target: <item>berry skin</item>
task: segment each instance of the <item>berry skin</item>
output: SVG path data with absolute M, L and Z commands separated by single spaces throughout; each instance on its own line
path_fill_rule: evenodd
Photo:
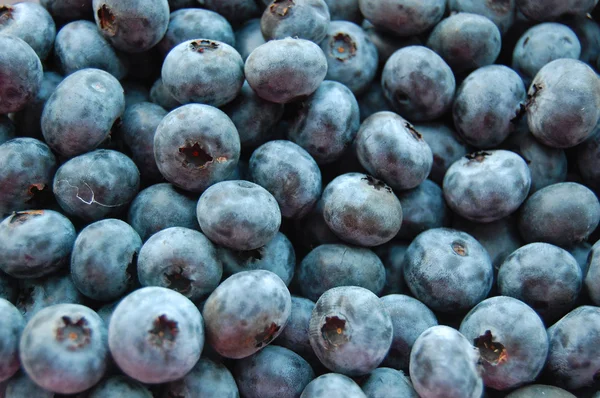
M 465 317 L 460 326 L 460 332 L 478 348 L 482 359 L 483 370 L 482 374 L 485 386 L 497 390 L 509 390 L 521 385 L 533 382 L 542 370 L 548 353 L 548 340 L 543 322 L 531 308 L 521 301 L 508 297 L 497 296 L 483 301 L 471 310 Z
M 86 296 L 99 301 L 111 301 L 119 298 L 136 285 L 137 279 L 135 269 L 137 256 L 142 245 L 142 241 L 136 231 L 129 225 L 121 220 L 113 219 L 105 219 L 89 225 L 80 232 L 75 242 L 71 258 L 71 275 L 76 286 Z
M 94 221 L 120 215 L 139 192 L 140 178 L 139 172 L 133 161 L 125 155 L 117 151 L 100 149 L 72 158 L 61 166 L 54 175 L 53 191 L 61 208 L 68 214 L 86 221 Z
M 4 398 L 18 398 L 25 397 L 48 398 L 53 398 L 56 396 L 53 392 L 45 390 L 35 384 L 27 374 L 23 372 L 19 372 L 9 380 L 6 383 L 6 389 L 4 392 Z M 2 391 L 1 386 L 0 391 Z
M 236 180 L 220 182 L 212 186 L 203 193 L 198 202 L 196 210 L 199 224 L 203 233 L 215 243 L 236 250 L 252 250 L 257 249 L 265 245 L 275 237 L 281 224 L 281 214 L 275 198 L 266 190 L 260 186 L 248 181 Z
M 416 341 L 411 352 L 410 361 L 410 378 L 416 391 L 421 397 L 436 398 L 480 398 L 483 391 L 483 382 L 477 366 L 479 355 L 476 348 L 461 334 L 456 330 L 449 327 L 440 325 L 431 327 L 422 333 Z
M 18 278 L 35 278 L 47 275 L 64 267 L 68 264 L 76 234 L 74 226 L 69 219 L 57 212 L 50 210 L 31 210 L 27 211 L 16 212 L 2 220 L 0 224 L 0 250 L 3 258 L 0 264 L 0 269 L 9 275 Z
M 448 170 L 444 178 L 443 185 L 444 196 L 449 207 L 459 215 L 471 221 L 485 223 L 495 221 L 514 213 L 526 199 L 530 189 L 531 181 L 531 173 L 525 161 L 520 156 L 513 152 L 504 150 L 491 150 L 472 153 L 457 160 Z
M 169 5 L 167 0 L 136 0 L 124 2 L 119 0 L 93 0 L 94 17 L 99 30 L 106 39 L 117 49 L 125 52 L 136 53 L 148 50 L 157 44 L 163 37 L 168 28 L 169 18 Z
M 359 161 L 366 170 L 377 178 L 381 179 L 393 189 L 398 190 L 405 190 L 415 188 L 425 180 L 430 173 L 433 163 L 433 155 L 431 149 L 421 135 L 407 120 L 392 112 L 380 112 L 370 116 L 361 125 L 354 143 Z
M 516 12 L 516 0 L 491 0 L 483 2 L 479 0 L 449 0 L 448 5 L 449 12 L 456 12 L 478 14 L 486 17 L 493 21 L 498 27 L 503 35 L 512 27 L 515 20 Z
M 600 203 L 594 193 L 586 187 L 580 184 L 569 182 L 550 185 L 538 191 L 527 199 L 520 211 L 518 222 L 521 235 L 526 242 L 545 242 L 566 248 L 584 240 L 595 230 L 600 221 Z
M 355 382 L 349 377 L 336 373 L 327 373 L 316 378 L 308 384 L 300 396 L 300 398 L 367 398 L 367 396 Z
M 536 242 L 521 247 L 509 256 L 500 267 L 497 282 L 499 293 L 504 296 L 514 297 L 528 304 L 549 324 L 555 321 L 567 313 L 575 304 L 582 286 L 582 274 L 580 266 L 572 255 L 565 250 L 547 243 Z
M 25 321 L 17 308 L 7 300 L 0 298 L 0 309 L 4 320 L 0 326 L 0 381 L 4 381 L 9 379 L 19 370 L 20 364 L 18 347 L 21 334 L 25 325 Z
M 77 71 L 66 78 L 60 83 L 45 104 L 41 122 L 43 135 L 48 146 L 61 155 L 67 157 L 72 157 L 90 152 L 96 148 L 108 137 L 115 122 L 123 113 L 125 108 L 125 99 L 122 86 L 116 78 L 103 70 L 87 68 Z
M 119 376 L 113 376 L 102 381 L 95 386 L 89 393 L 88 398 L 109 398 L 117 396 L 131 398 L 152 398 L 151 392 L 144 386 L 140 383 L 127 377 L 118 375 Z
M 205 323 L 208 342 L 215 351 L 224 357 L 238 359 L 247 357 L 257 352 L 273 341 L 282 332 L 291 314 L 291 296 L 286 286 L 280 278 L 272 272 L 263 270 L 241 272 L 233 275 L 221 283 L 213 292 L 204 304 L 203 315 Z M 246 292 L 243 296 L 238 295 L 240 291 Z
M 193 301 L 198 301 L 212 292 L 218 285 L 223 272 L 223 268 L 217 257 L 216 248 L 203 234 L 195 230 L 179 227 L 172 227 L 160 231 L 153 235 L 145 242 L 140 251 L 137 266 L 139 280 L 142 286 L 159 286 L 175 290 Z
M 272 102 L 285 104 L 305 97 L 315 92 L 327 74 L 327 60 L 319 46 L 309 40 L 286 38 L 279 40 L 272 40 L 256 48 L 247 58 L 244 69 L 246 79 L 254 91 L 262 98 Z
M 383 288 L 386 277 L 385 269 L 379 257 L 369 249 L 339 244 L 325 244 L 317 247 L 305 256 L 298 268 L 297 280 L 303 296 L 315 301 L 326 291 L 332 288 L 340 286 L 358 286 L 369 290 L 375 294 L 380 294 Z
M 310 365 L 298 354 L 286 348 L 273 345 L 271 345 L 248 357 L 237 361 L 233 372 L 242 397 L 251 398 L 292 398 L 299 397 L 303 390 L 316 377 Z
M 66 22 L 83 19 L 90 19 L 93 12 L 92 0 L 40 0 L 41 5 L 45 7 L 52 16 L 58 22 Z
M 476 240 L 466 233 L 455 230 L 443 228 L 437 228 L 423 232 L 413 240 L 405 254 L 404 265 L 404 278 L 412 293 L 422 302 L 434 311 L 455 313 L 467 311 L 485 298 L 491 289 L 493 280 L 493 269 L 489 255 L 483 246 Z
M 348 173 L 337 177 L 327 185 L 323 192 L 322 198 L 323 202 L 323 213 L 326 224 L 337 236 L 349 243 L 367 247 L 379 245 L 389 241 L 399 232 L 402 221 L 402 210 L 400 202 L 390 188 L 382 182 L 370 176 L 359 173 Z
M 263 13 L 261 19 L 261 30 L 265 40 L 283 39 L 287 37 L 295 37 L 312 41 L 318 44 L 325 38 L 330 22 L 330 15 L 328 7 L 324 0 L 274 0 L 267 7 Z
M 34 2 L 22 2 L 12 5 L 8 5 L 0 6 L 0 33 L 18 37 L 25 41 L 36 53 L 41 60 L 45 60 L 53 46 L 56 34 L 56 26 L 52 17 L 45 8 Z
M 290 317 L 285 327 L 279 336 L 273 342 L 273 344 L 287 348 L 300 355 L 312 363 L 319 363 L 318 359 L 315 354 L 310 344 L 309 331 L 309 325 L 312 312 L 315 306 L 314 302 L 306 298 L 292 295 L 291 297 L 292 305 Z
M 154 154 L 158 168 L 166 180 L 179 187 L 192 192 L 202 192 L 212 185 L 227 178 L 234 170 L 237 165 L 240 154 L 240 142 L 238 133 L 234 124 L 224 112 L 211 106 L 202 104 L 190 104 L 177 108 L 166 115 L 158 126 L 154 138 Z
M 160 287 L 144 287 L 131 293 L 121 300 L 111 316 L 108 333 L 108 342 L 112 356 L 119 368 L 127 375 L 143 383 L 154 384 L 170 382 L 184 377 L 198 361 L 204 345 L 204 336 L 203 318 L 195 305 L 184 296 L 173 290 Z
M 192 370 L 181 379 L 168 383 L 164 391 L 166 397 L 171 396 L 175 397 L 180 396 L 188 396 L 196 398 L 210 398 L 214 397 L 229 398 L 239 398 L 239 392 L 234 378 L 229 370 L 223 365 L 205 358 L 201 358 Z
M 539 396 L 543 396 L 546 398 L 576 398 L 576 396 L 561 388 L 553 386 L 538 384 L 535 384 L 520 388 L 511 393 L 506 396 L 506 398 L 526 398 Z
M 37 313 L 27 324 L 22 334 L 19 347 L 21 362 L 24 370 L 36 384 L 47 390 L 62 394 L 72 394 L 84 391 L 93 386 L 101 379 L 107 369 L 108 359 L 107 330 L 106 326 L 100 317 L 90 308 L 76 304 L 58 304 L 46 308 Z
M 249 20 L 235 31 L 235 47 L 242 57 L 245 62 L 250 53 L 259 46 L 266 42 L 262 34 L 260 26 L 260 18 L 255 18 L 250 20 Z
M 402 48 L 394 53 L 386 62 L 382 74 L 381 83 L 385 96 L 397 113 L 413 122 L 431 121 L 441 116 L 451 107 L 456 87 L 455 77 L 451 69 L 441 57 L 427 47 L 414 45 Z
M 312 313 L 309 326 L 309 334 L 311 346 L 323 365 L 335 372 L 350 376 L 356 376 L 368 374 L 378 367 L 385 357 L 392 343 L 393 327 L 390 314 L 377 296 L 367 289 L 355 286 L 344 286 L 330 289 L 321 295 Z
M 362 384 L 361 388 L 369 398 L 385 398 L 393 396 L 397 396 L 405 398 L 419 398 L 411 383 L 409 378 L 402 372 L 394 369 L 381 367 L 374 370 Z
M 40 88 L 43 77 L 43 70 L 41 62 L 34 50 L 24 41 L 17 37 L 4 33 L 0 33 L 0 66 L 3 76 L 0 82 L 0 115 L 19 111 L 25 108 L 29 102 L 33 100 Z
M 284 140 L 275 140 L 262 145 L 253 152 L 249 162 L 249 171 L 251 180 L 269 191 L 277 201 L 283 217 L 292 218 L 300 218 L 306 215 L 316 203 L 321 195 L 322 186 L 321 177 L 321 172 L 317 164 L 307 151 L 293 142 Z
M 231 46 L 223 42 L 203 38 L 184 41 L 177 45 L 169 52 L 164 61 L 161 74 L 162 80 L 165 87 L 176 100 L 182 104 L 199 103 L 219 107 L 232 101 L 239 93 L 244 82 L 244 63 L 239 53 Z
M 360 11 L 366 19 L 370 21 L 377 27 L 401 37 L 417 35 L 425 32 L 437 24 L 442 18 L 444 14 L 446 6 L 446 1 L 442 0 L 405 0 L 400 3 L 393 0 L 359 0 Z
M 530 99 L 527 106 L 527 119 L 529 128 L 533 135 L 541 142 L 546 145 L 557 148 L 567 148 L 575 146 L 589 138 L 600 120 L 600 81 L 593 69 L 583 62 L 572 59 L 559 59 L 549 63 L 542 67 L 533 80 L 528 92 Z

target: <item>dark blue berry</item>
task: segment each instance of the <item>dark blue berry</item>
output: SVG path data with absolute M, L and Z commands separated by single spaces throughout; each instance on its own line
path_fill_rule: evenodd
M 0 326 L 0 380 L 5 381 L 12 377 L 20 368 L 19 349 L 19 340 L 25 324 L 23 317 L 17 308 L 10 302 L 0 297 L 0 310 L 2 314 L 3 320 Z
M 21 2 L 16 4 L 0 6 L 0 33 L 16 36 L 24 40 L 36 53 L 41 60 L 45 60 L 53 46 L 56 34 L 56 27 L 52 17 L 45 8 L 34 2 Z
M 223 365 L 205 358 L 201 358 L 191 371 L 181 379 L 168 383 L 164 391 L 165 396 L 189 396 L 197 398 L 209 398 L 213 397 L 228 398 L 239 398 L 239 394 L 238 387 L 230 371 Z
M 359 0 L 359 6 L 363 16 L 371 22 L 377 27 L 387 30 L 399 36 L 410 36 L 423 33 L 431 28 L 441 20 L 444 14 L 446 6 L 446 1 L 442 0 L 404 1 L 400 3 L 394 0 Z
M 402 372 L 394 369 L 381 367 L 374 370 L 362 384 L 361 388 L 369 398 L 385 398 L 393 396 L 397 396 L 405 398 L 418 398 L 418 395 L 412 386 L 409 378 Z
M 324 0 L 273 0 L 267 7 L 263 13 L 261 19 L 261 30 L 265 40 L 282 39 L 289 37 L 294 37 L 309 40 L 318 44 L 325 38 L 330 21 L 330 15 L 328 7 Z

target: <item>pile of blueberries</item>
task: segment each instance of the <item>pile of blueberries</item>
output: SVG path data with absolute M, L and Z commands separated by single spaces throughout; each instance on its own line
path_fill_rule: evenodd
M 535 398 L 600 397 L 600 38 L 599 0 L 46 0 L 5 4 L 0 0 L 0 398 L 238 398 Z

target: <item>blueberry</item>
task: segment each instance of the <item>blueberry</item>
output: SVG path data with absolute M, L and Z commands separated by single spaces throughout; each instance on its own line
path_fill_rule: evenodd
M 564 23 L 575 32 L 581 46 L 581 53 L 579 57 L 580 60 L 593 66 L 597 57 L 600 55 L 600 25 L 592 19 L 584 15 L 580 15 L 572 18 L 568 18 L 562 21 Z
M 557 23 L 543 23 L 534 26 L 526 31 L 520 38 L 513 50 L 512 68 L 521 75 L 526 83 L 530 83 L 542 67 L 550 62 L 560 58 L 564 58 L 579 59 L 581 51 L 581 45 L 576 35 L 570 28 L 565 25 Z
M 460 325 L 460 332 L 479 349 L 483 370 L 482 374 L 485 386 L 497 390 L 508 390 L 534 381 L 542 370 L 548 353 L 548 340 L 544 324 L 537 314 L 526 304 L 510 297 L 499 296 L 482 301 L 467 314 Z
M 456 313 L 468 310 L 487 297 L 493 283 L 493 269 L 489 255 L 485 249 L 476 239 L 464 232 L 443 228 L 436 228 L 423 232 L 414 239 L 405 254 L 404 265 L 404 278 L 414 296 L 435 311 Z
M 116 79 L 121 79 L 126 76 L 128 69 L 124 59 L 120 54 L 116 52 L 106 39 L 102 36 L 93 22 L 89 21 L 74 21 L 62 27 L 56 36 L 55 51 L 55 58 L 58 65 L 63 74 L 69 75 L 79 70 L 87 68 L 94 68 L 103 70 L 113 75 Z
M 203 38 L 184 41 L 173 48 L 166 57 L 163 64 L 161 75 L 166 88 L 176 100 L 184 104 L 195 102 L 217 107 L 231 102 L 238 94 L 244 82 L 244 63 L 238 52 L 231 46 L 223 42 Z
M 424 45 L 424 40 L 419 36 L 399 37 L 384 30 L 379 29 L 368 20 L 364 19 L 361 26 L 371 41 L 376 47 L 378 52 L 380 66 L 383 66 L 394 52 L 402 48 L 415 45 Z
M 67 157 L 73 157 L 93 150 L 97 147 L 108 137 L 115 122 L 123 113 L 125 106 L 125 101 L 123 89 L 118 80 L 107 72 L 97 69 L 88 68 L 77 71 L 63 80 L 48 99 L 45 105 L 41 120 L 42 132 L 47 145 L 61 155 Z
M 550 346 L 545 370 L 555 385 L 570 390 L 593 385 L 597 380 L 598 370 L 600 366 L 600 355 L 598 342 L 600 338 L 600 308 L 591 306 L 581 306 L 570 312 L 547 330 Z
M 21 281 L 19 294 L 15 304 L 22 314 L 27 322 L 42 309 L 58 304 L 83 304 L 84 298 L 75 285 L 71 275 L 59 273 L 36 279 L 26 279 Z
M 0 380 L 3 381 L 7 380 L 15 374 L 19 369 L 20 365 L 18 345 L 21 334 L 25 325 L 25 321 L 17 308 L 7 300 L 0 298 L 0 309 L 3 315 L 3 321 L 0 327 Z
M 433 164 L 428 178 L 441 186 L 447 170 L 455 161 L 468 154 L 469 150 L 466 144 L 464 144 L 453 129 L 444 124 L 437 122 L 414 125 L 414 128 L 420 133 L 422 137 L 429 146 L 433 155 Z
M 102 34 L 116 49 L 127 52 L 136 53 L 145 51 L 156 45 L 164 36 L 169 23 L 169 5 L 167 0 L 136 0 L 124 2 L 117 0 L 93 0 L 94 17 L 99 30 Z
M 325 187 L 323 194 L 323 213 L 326 224 L 337 236 L 349 243 L 364 246 L 376 246 L 390 241 L 400 230 L 403 214 L 400 202 L 390 187 L 370 176 L 359 173 L 349 173 L 338 176 Z
M 182 105 L 181 103 L 175 99 L 163 84 L 162 78 L 158 78 L 152 86 L 150 92 L 150 100 L 154 103 L 161 106 L 168 111 L 170 111 Z
M 330 21 L 330 15 L 327 3 L 323 0 L 273 0 L 267 7 L 263 13 L 261 19 L 261 30 L 265 40 L 282 39 L 289 37 L 294 37 L 309 40 L 318 44 L 325 38 Z
M 74 226 L 66 217 L 59 213 L 51 210 L 33 210 L 16 212 L 4 219 L 0 223 L 0 251 L 4 259 L 0 262 L 0 269 L 13 277 L 22 278 L 34 278 L 43 276 L 65 267 L 68 263 L 76 235 Z
M 10 379 L 7 384 L 3 397 L 8 398 L 37 397 L 35 398 L 54 398 L 54 393 L 43 389 L 34 383 L 24 372 L 20 372 Z
M 127 221 L 137 232 L 145 242 L 150 236 L 159 231 L 171 227 L 183 227 L 191 229 L 199 230 L 198 221 L 196 215 L 196 211 L 197 197 L 188 194 L 177 189 L 173 185 L 166 183 L 161 183 L 149 187 L 141 191 L 132 202 L 129 209 Z
M 600 304 L 600 283 L 598 282 L 600 279 L 600 257 L 599 253 L 600 245 L 600 241 L 597 241 L 592 247 L 586 261 L 585 270 L 583 270 L 584 280 L 586 290 L 592 302 L 596 305 Z
M 501 48 L 501 32 L 493 21 L 484 16 L 465 12 L 461 12 L 452 15 L 438 23 L 428 38 L 427 46 L 443 58 L 457 75 L 474 70 L 481 67 L 493 64 L 499 56 Z
M 127 80 L 120 82 L 124 90 L 125 102 L 126 103 L 125 108 L 126 110 L 130 107 L 136 104 L 150 101 L 149 94 L 149 88 L 142 83 L 131 80 Z
M 422 333 L 416 341 L 411 352 L 410 361 L 410 377 L 416 391 L 421 397 L 436 398 L 480 398 L 483 391 L 483 382 L 477 366 L 479 355 L 477 351 L 465 337 L 456 330 L 446 326 L 433 326 Z
M 0 33 L 0 69 L 2 69 L 3 78 L 0 82 L 0 114 L 5 114 L 19 111 L 25 108 L 35 97 L 41 86 L 43 75 L 43 71 L 41 61 L 33 49 L 24 41 L 17 37 L 4 33 Z
M 62 209 L 68 214 L 87 221 L 96 221 L 101 219 L 120 215 L 138 193 L 140 181 L 139 172 L 132 160 L 125 155 L 116 151 L 100 149 L 74 158 L 63 164 L 57 171 L 54 177 L 53 190 L 57 200 Z
M 531 181 L 531 173 L 525 161 L 520 156 L 513 152 L 504 150 L 490 150 L 477 152 L 467 155 L 454 162 L 445 175 L 443 183 L 444 196 L 449 207 L 459 215 L 471 221 L 484 223 L 498 220 L 514 213 L 526 199 L 530 189 Z
M 368 398 L 358 385 L 350 378 L 341 374 L 335 373 L 328 373 L 318 377 L 309 383 L 301 394 L 300 398 Z
M 559 59 L 549 63 L 542 67 L 535 77 L 529 90 L 530 99 L 527 106 L 527 119 L 530 130 L 535 137 L 544 144 L 552 147 L 563 148 L 575 146 L 590 137 L 600 118 L 600 81 L 593 69 L 581 61 L 570 59 Z
M 596 228 L 600 220 L 600 203 L 594 193 L 586 187 L 580 184 L 569 182 L 550 185 L 538 191 L 527 200 L 521 209 L 518 220 L 521 235 L 526 242 L 545 242 L 565 248 L 585 240 Z
M 302 148 L 293 142 L 282 140 L 276 140 L 264 144 L 254 151 L 250 159 L 249 168 L 251 180 L 269 191 L 276 199 L 283 217 L 292 218 L 301 218 L 309 212 L 321 195 L 321 172 L 315 160 Z
M 420 134 L 407 120 L 392 112 L 379 112 L 369 117 L 362 123 L 355 140 L 356 153 L 361 164 L 368 172 L 381 179 L 395 190 L 405 190 L 415 188 L 425 180 L 430 173 L 433 163 L 433 155 L 431 149 Z
M 419 398 L 409 379 L 403 372 L 388 368 L 376 368 L 362 384 L 361 388 L 368 398 L 385 398 L 395 396 L 406 398 Z
M 536 0 L 516 0 L 518 9 L 520 11 L 528 18 L 535 21 L 547 21 L 556 19 L 561 16 L 568 15 L 584 15 L 592 10 L 597 3 L 597 0 L 551 0 L 543 2 L 540 2 Z
M 527 163 L 531 173 L 531 182 L 530 195 L 549 185 L 566 181 L 567 175 L 567 157 L 563 149 L 549 147 L 541 143 L 523 126 L 524 128 L 517 127 L 517 131 L 511 134 L 508 138 L 502 145 L 503 148 L 507 149 L 519 154 Z M 579 159 L 583 158 L 582 155 Z
M 311 250 L 322 244 L 340 243 L 341 239 L 331 230 L 325 221 L 323 213 L 323 200 L 318 200 L 314 208 L 303 218 L 294 222 L 298 235 L 297 243 Z
M 156 130 L 163 118 L 167 115 L 167 111 L 160 106 L 149 102 L 141 102 L 127 107 L 122 117 L 119 127 L 119 131 L 123 138 L 123 140 L 131 152 L 132 158 L 139 170 L 142 179 L 147 182 L 160 182 L 163 177 L 158 168 L 154 155 L 154 138 Z
M 23 138 L 19 137 L 6 142 L 0 145 L 0 169 L 2 173 L 0 177 L 0 184 L 3 188 L 0 198 L 0 215 L 7 215 L 12 212 L 34 208 L 46 205 L 43 200 L 46 193 L 49 193 L 52 180 L 57 166 L 55 157 L 48 146 L 42 142 L 32 138 Z
M 422 1 L 406 0 L 399 2 L 395 0 L 359 0 L 359 4 L 360 10 L 365 18 L 372 22 L 375 26 L 389 31 L 399 36 L 410 36 L 423 33 L 431 28 L 441 20 L 444 14 L 446 6 L 446 1 L 442 0 L 426 0 Z
M 18 293 L 18 286 L 17 281 L 8 275 L 3 272 L 0 272 L 0 298 L 4 299 L 12 303 L 14 303 L 17 297 Z
M 0 33 L 16 36 L 24 40 L 36 53 L 41 60 L 45 59 L 52 48 L 56 34 L 56 27 L 52 17 L 44 7 L 32 2 L 23 2 L 19 4 L 0 6 Z
M 451 69 L 442 58 L 433 51 L 423 46 L 407 46 L 397 51 L 386 61 L 382 74 L 381 82 L 385 96 L 396 111 L 402 116 L 414 122 L 429 121 L 437 118 L 444 114 L 451 107 L 456 85 L 455 78 Z
M 154 139 L 154 154 L 159 170 L 168 181 L 177 186 L 186 190 L 196 192 L 202 192 L 211 185 L 225 179 L 232 173 L 236 166 L 240 155 L 240 142 L 236 127 L 226 114 L 220 110 L 211 106 L 202 104 L 190 104 L 178 108 L 170 112 L 157 127 Z
M 400 370 L 408 371 L 409 367 L 410 352 L 417 338 L 427 329 L 438 324 L 437 318 L 429 308 L 418 300 L 409 296 L 398 294 L 393 294 L 381 297 L 381 301 L 390 314 L 393 326 L 393 339 L 390 349 L 381 365 Z
M 258 17 L 260 14 L 260 10 L 257 3 L 253 0 L 202 0 L 203 6 L 210 10 L 214 11 L 225 17 L 232 25 L 237 26 L 250 19 Z
M 392 111 L 383 93 L 383 90 L 379 81 L 373 81 L 366 87 L 365 92 L 361 93 L 357 99 L 360 112 L 360 121 L 363 121 L 375 113 L 385 111 Z
M 27 106 L 20 111 L 13 114 L 13 120 L 19 131 L 20 135 L 34 137 L 32 138 L 42 139 L 41 119 L 44 107 L 47 100 L 51 95 L 59 84 L 64 78 L 56 72 L 44 72 L 43 79 L 40 88 L 35 97 L 30 100 Z M 2 131 L 1 126 L 0 131 Z
M 580 174 L 586 186 L 595 192 L 600 194 L 600 124 L 599 124 L 592 136 L 577 147 L 575 160 Z M 564 179 L 561 181 L 556 181 L 561 183 Z
M 348 151 L 360 127 L 358 103 L 350 89 L 339 82 L 329 81 L 324 81 L 314 93 L 305 100 L 287 106 L 286 111 L 292 113 L 288 134 L 288 138 L 303 148 L 321 165 L 333 162 L 341 158 L 344 153 Z
M 118 375 L 120 376 L 114 376 L 106 379 L 97 384 L 89 393 L 88 398 L 107 398 L 116 397 L 139 398 L 152 398 L 152 394 L 145 386 L 134 380 Z
M 483 2 L 479 0 L 449 0 L 448 5 L 449 11 L 454 12 L 472 13 L 484 16 L 493 21 L 498 27 L 502 34 L 506 33 L 513 24 L 516 16 L 516 4 L 515 0 L 491 0 Z
M 495 273 L 500 266 L 504 262 L 505 258 L 523 245 L 521 237 L 518 230 L 516 217 L 510 216 L 488 223 L 481 223 L 469 221 L 460 217 L 454 216 L 452 226 L 453 228 L 467 233 L 479 241 L 487 251 L 491 258 Z
M 229 116 L 235 125 L 238 131 L 241 145 L 246 148 L 259 146 L 271 139 L 274 132 L 274 128 L 283 115 L 284 109 L 284 105 L 271 102 L 263 99 L 258 96 L 246 82 L 245 82 L 238 96 L 231 102 L 222 108 L 225 113 Z
M 297 270 L 297 280 L 303 296 L 315 301 L 326 291 L 332 288 L 340 286 L 357 286 L 367 289 L 376 294 L 381 294 L 386 278 L 385 268 L 378 256 L 369 249 L 339 244 L 326 244 L 317 247 L 304 257 Z
M 545 243 L 538 242 L 523 246 L 508 256 L 499 269 L 498 276 L 498 288 L 501 295 L 513 297 L 523 301 L 536 310 L 546 322 L 552 322 L 566 314 L 575 304 L 582 286 L 582 274 L 580 266 L 570 253 L 556 246 Z
M 237 359 L 247 357 L 259 351 L 273 341 L 282 331 L 290 317 L 291 309 L 291 297 L 289 291 L 281 279 L 275 274 L 269 271 L 261 270 L 255 270 L 236 273 L 221 283 L 208 298 L 204 306 L 203 314 L 206 325 L 207 340 L 215 351 L 224 357 Z M 245 292 L 241 297 L 238 292 Z
M 116 363 L 125 374 L 141 382 L 155 384 L 177 380 L 185 376 L 199 360 L 204 344 L 205 337 L 202 317 L 195 305 L 184 296 L 173 290 L 160 287 L 144 287 L 129 294 L 118 304 L 110 320 L 108 335 L 110 351 Z
M 86 296 L 96 300 L 109 301 L 119 298 L 134 286 L 137 281 L 135 271 L 136 259 L 142 245 L 142 241 L 136 231 L 125 222 L 115 219 L 105 219 L 89 225 L 80 232 L 74 244 L 71 260 L 71 275 L 76 286 Z M 115 237 L 120 237 L 116 241 Z
M 309 364 L 298 354 L 286 348 L 271 345 L 252 355 L 236 362 L 233 373 L 241 394 L 246 398 L 292 398 L 299 397 L 304 389 L 315 377 L 313 370 Z
M 569 252 L 575 259 L 581 268 L 583 277 L 585 278 L 590 264 L 588 264 L 588 257 L 592 250 L 592 245 L 587 242 L 581 242 L 569 248 Z
M 266 42 L 263 36 L 260 25 L 260 18 L 255 18 L 248 21 L 235 31 L 235 48 L 240 54 L 245 62 L 250 53 L 259 46 Z
M 404 282 L 403 267 L 405 253 L 409 246 L 409 242 L 395 241 L 393 240 L 385 244 L 374 248 L 375 253 L 379 256 L 383 263 L 386 271 L 386 278 L 384 287 L 381 293 L 386 295 L 393 294 L 402 294 L 408 292 L 408 288 Z
M 16 127 L 12 120 L 6 115 L 0 115 L 0 145 L 11 139 L 15 137 L 16 131 Z
M 546 398 L 576 398 L 576 396 L 561 388 L 553 386 L 538 384 L 534 384 L 524 387 L 520 388 L 507 395 L 506 398 L 527 398 L 531 397 L 542 396 Z
M 455 128 L 463 140 L 468 144 L 478 148 L 494 148 L 504 141 L 515 128 L 514 120 L 519 112 L 526 98 L 526 91 L 522 81 L 518 74 L 506 66 L 498 65 L 490 65 L 478 69 L 469 75 L 462 83 L 457 91 L 453 107 L 453 117 Z
M 359 8 L 359 4 L 358 0 L 325 0 L 325 3 L 327 3 L 332 21 L 350 21 L 355 23 L 359 23 L 362 19 L 362 15 Z
M 309 325 L 312 312 L 315 306 L 314 302 L 306 298 L 291 295 L 291 300 L 292 304 L 290 317 L 285 327 L 279 336 L 274 340 L 273 344 L 287 348 L 300 355 L 309 361 L 318 360 L 310 344 L 309 333 Z
M 120 300 L 117 300 L 110 303 L 104 305 L 97 309 L 97 314 L 102 318 L 106 325 L 109 325 L 114 311 L 120 302 Z
M 296 258 L 294 248 L 289 239 L 282 232 L 277 232 L 274 238 L 268 242 L 265 246 L 253 250 L 245 251 L 232 250 L 225 247 L 217 247 L 217 253 L 218 259 L 223 265 L 223 272 L 226 277 L 242 271 L 257 270 L 261 269 L 271 271 L 281 278 L 286 285 L 289 285 L 294 275 L 296 264 Z
M 166 387 L 165 392 L 165 397 L 189 396 L 196 398 L 209 398 L 213 397 L 228 398 L 239 398 L 239 392 L 235 380 L 230 372 L 226 367 L 219 363 L 214 362 L 206 358 L 201 358 L 192 370 L 181 379 L 170 382 Z
M 171 13 L 168 28 L 163 38 L 157 46 L 161 53 L 165 55 L 177 45 L 186 41 L 201 38 L 222 42 L 234 47 L 235 42 L 235 38 L 233 30 L 228 21 L 222 16 L 212 11 L 203 9 L 191 8 L 185 8 Z
M 32 380 L 41 387 L 47 390 L 63 394 L 71 394 L 81 392 L 95 385 L 102 377 L 106 370 L 108 357 L 107 334 L 106 326 L 100 317 L 90 308 L 76 304 L 58 304 L 46 308 L 37 313 L 27 324 L 21 337 L 19 348 L 21 361 L 23 368 Z
M 262 247 L 275 237 L 281 223 L 281 214 L 275 198 L 267 190 L 256 184 L 246 181 L 239 180 L 237 181 L 226 181 L 215 184 L 206 190 L 199 199 L 196 210 L 199 223 L 204 234 L 215 243 L 236 250 L 253 250 Z
M 385 357 L 392 343 L 393 327 L 389 312 L 377 296 L 370 291 L 361 287 L 353 286 L 344 286 L 330 289 L 321 295 L 316 304 L 310 319 L 309 332 L 310 342 L 316 355 L 325 366 L 332 371 L 351 376 L 366 375 L 378 367 Z
M 138 276 L 142 286 L 159 286 L 173 289 L 193 301 L 197 301 L 211 293 L 218 285 L 223 272 L 223 267 L 217 257 L 216 248 L 202 233 L 191 229 L 180 227 L 171 227 L 158 232 L 149 238 L 141 248 L 137 266 Z
M 244 70 L 247 81 L 254 91 L 262 98 L 269 101 L 279 103 L 288 103 L 305 97 L 315 92 L 327 74 L 327 60 L 323 52 L 318 45 L 308 40 L 300 39 L 285 38 L 280 40 L 272 40 L 256 48 L 247 58 Z

